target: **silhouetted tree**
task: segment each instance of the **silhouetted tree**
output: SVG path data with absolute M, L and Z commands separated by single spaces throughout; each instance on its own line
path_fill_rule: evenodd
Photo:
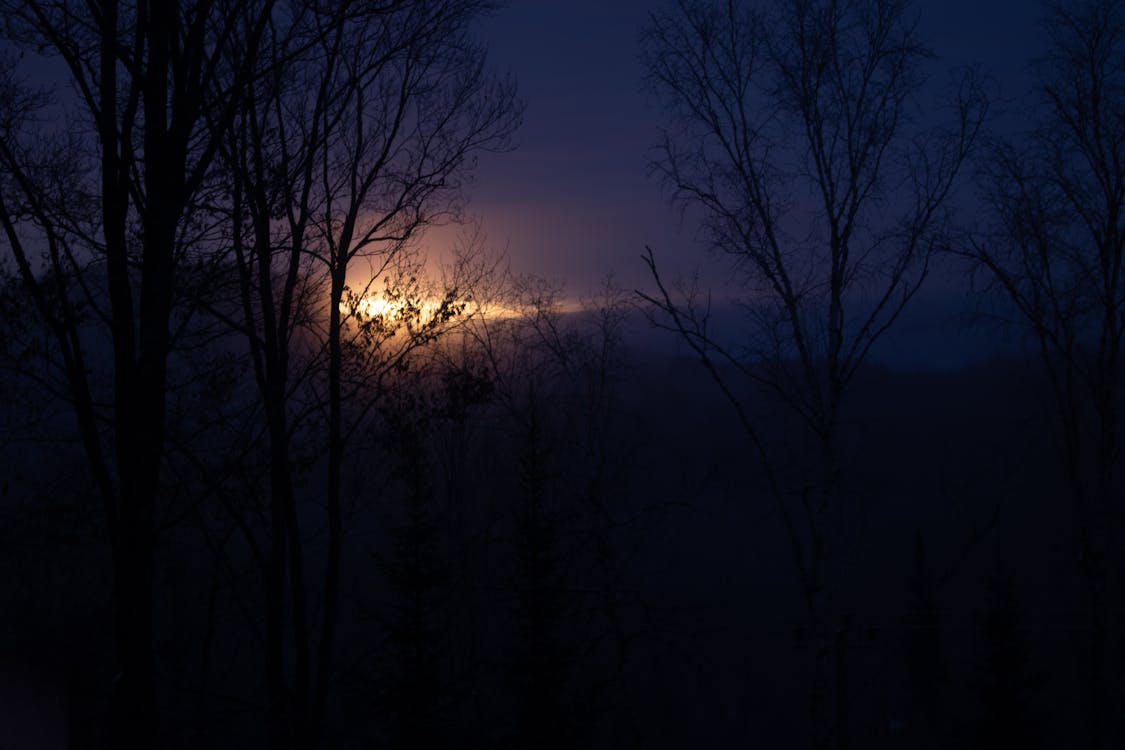
M 494 6 L 489 1 L 453 0 L 294 4 L 219 2 L 3 3 L 5 36 L 31 54 L 56 56 L 71 79 L 75 119 L 57 133 L 33 130 L 35 119 L 52 101 L 17 77 L 17 60 L 4 59 L 3 90 L 0 221 L 18 272 L 62 356 L 83 443 L 103 502 L 113 555 L 117 652 L 121 666 L 116 744 L 143 747 L 159 742 L 153 656 L 152 587 L 155 529 L 168 436 L 169 359 L 188 322 L 204 307 L 247 335 L 269 439 L 271 508 L 263 545 L 245 517 L 239 527 L 266 574 L 267 674 L 275 746 L 316 746 L 333 668 L 344 520 L 341 480 L 345 444 L 373 403 L 374 384 L 453 317 L 456 305 L 449 293 L 431 314 L 410 253 L 425 226 L 457 217 L 475 152 L 504 147 L 520 116 L 512 84 L 487 75 L 483 49 L 468 38 L 470 23 Z M 316 403 L 324 406 L 326 557 L 321 576 L 310 577 L 301 551 L 304 535 L 293 491 L 292 438 Z M 82 305 L 112 341 L 113 396 L 103 399 L 90 375 L 91 358 L 80 330 Z M 349 291 L 349 271 L 360 258 L 372 263 L 367 278 L 384 286 L 392 311 L 374 314 L 359 305 L 370 290 Z M 235 306 L 201 296 L 228 290 L 236 277 Z M 294 406 L 298 390 L 319 396 Z
M 510 498 L 504 508 L 507 533 L 507 614 L 514 636 L 503 657 L 512 704 L 511 721 L 505 729 L 511 747 L 535 746 L 560 747 L 569 742 L 567 675 L 573 667 L 566 628 L 573 602 L 564 566 L 567 509 L 559 478 L 564 438 L 558 400 L 563 396 L 555 355 L 537 334 L 536 325 L 558 303 L 553 287 L 539 279 L 513 280 L 505 274 L 491 281 L 490 295 L 503 300 L 504 315 L 495 318 L 486 313 L 469 321 L 466 331 L 471 344 L 479 346 L 495 389 L 496 404 L 503 411 Z
M 122 747 L 151 747 L 159 744 L 152 616 L 155 526 L 166 435 L 167 362 L 172 349 L 178 277 L 189 247 L 199 251 L 199 237 L 184 241 L 193 205 L 212 168 L 220 138 L 256 68 L 256 52 L 274 2 L 107 2 L 4 2 L 5 37 L 28 51 L 58 59 L 69 77 L 78 127 L 56 137 L 30 131 L 30 118 L 47 102 L 23 86 L 15 99 L 6 99 L 0 161 L 6 185 L 0 204 L 0 224 L 36 311 L 50 328 L 63 358 L 83 445 L 102 500 L 113 559 L 115 643 L 121 674 L 115 688 L 112 744 Z M 104 435 L 88 370 L 89 359 L 78 334 L 76 306 L 82 302 L 94 305 L 113 345 L 112 431 Z M 100 281 L 75 275 L 96 261 L 104 271 Z M 46 251 L 46 271 L 57 281 L 53 289 L 43 283 L 37 258 Z M 4 74 L 10 87 L 16 81 L 10 67 Z
M 962 251 L 1029 332 L 1048 375 L 1055 406 L 1059 436 L 1090 609 L 1087 702 L 1092 748 L 1119 745 L 1124 730 L 1113 709 L 1121 688 L 1121 635 L 1125 626 L 1118 607 L 1125 570 L 1119 540 L 1123 531 L 1120 444 L 1121 349 L 1125 328 L 1125 158 L 1125 4 L 1111 0 L 1092 0 L 1075 4 L 1047 3 L 1048 52 L 1038 64 L 1037 103 L 1026 115 L 1027 130 L 993 146 L 984 167 L 983 186 L 993 224 Z
M 824 608 L 828 556 L 847 545 L 850 507 L 841 493 L 838 436 L 848 386 L 874 346 L 920 288 L 948 224 L 943 207 L 980 128 L 986 103 L 972 75 L 960 81 L 947 128 L 920 119 L 917 107 L 931 53 L 922 42 L 906 1 L 779 0 L 759 7 L 740 3 L 678 0 L 668 12 L 654 15 L 643 37 L 649 87 L 664 100 L 671 123 L 652 166 L 672 190 L 675 202 L 699 215 L 707 241 L 745 294 L 745 347 L 726 344 L 709 326 L 709 311 L 690 287 L 680 300 L 661 278 L 651 249 L 644 256 L 656 285 L 655 294 L 641 293 L 659 315 L 658 324 L 675 331 L 702 360 L 737 413 L 769 485 L 791 546 L 809 619 L 822 645 L 814 650 L 811 724 L 818 747 L 829 744 L 829 712 L 825 710 L 826 655 L 831 649 Z M 803 427 L 810 443 L 801 450 L 817 459 L 796 471 L 796 488 L 783 473 L 780 445 L 771 442 L 746 399 L 749 383 L 775 395 Z
M 636 519 L 622 489 L 629 441 L 618 432 L 618 380 L 622 373 L 620 330 L 625 307 L 620 294 L 609 287 L 595 300 L 575 313 L 565 313 L 559 288 L 535 277 L 513 278 L 501 272 L 486 276 L 472 294 L 476 310 L 460 332 L 462 346 L 451 351 L 456 360 L 482 364 L 489 383 L 492 416 L 499 420 L 510 499 L 507 506 L 512 554 L 506 565 L 511 574 L 507 594 L 516 638 L 505 655 L 516 711 L 510 741 L 518 745 L 572 746 L 603 717 L 606 705 L 627 711 L 627 669 L 634 626 L 625 615 L 626 601 L 635 591 L 624 592 L 625 564 L 616 545 Z
M 246 331 L 268 427 L 271 467 L 269 529 L 263 564 L 267 574 L 267 675 L 278 746 L 312 747 L 319 733 L 333 669 L 345 522 L 343 464 L 347 446 L 385 390 L 385 382 L 419 348 L 433 341 L 461 309 L 454 287 L 437 290 L 438 307 L 432 310 L 416 244 L 427 226 L 459 216 L 462 183 L 478 151 L 503 148 L 520 117 L 512 83 L 491 78 L 484 67 L 484 51 L 467 37 L 470 23 L 491 7 L 490 2 L 437 1 L 371 4 L 329 3 L 276 15 L 270 31 L 271 74 L 253 87 L 231 130 L 225 154 L 234 181 L 231 202 L 233 252 L 240 275 L 241 329 Z M 306 446 L 321 445 L 326 456 L 324 566 L 314 578 L 305 539 L 311 530 L 297 510 L 291 444 L 298 435 Z M 324 431 L 307 426 L 323 416 Z
M 379 613 L 390 647 L 382 654 L 381 701 L 387 712 L 392 747 L 404 748 L 441 748 L 455 745 L 450 709 L 456 695 L 448 666 L 453 614 L 450 604 L 453 559 L 448 548 L 448 521 L 440 509 L 429 447 L 427 423 L 435 416 L 425 404 L 425 393 L 405 393 L 381 411 L 387 417 L 386 437 L 397 465 L 396 477 L 403 487 L 403 498 L 385 514 L 393 545 L 381 561 L 394 593 L 394 600 Z
M 1030 670 L 1028 652 L 1015 590 L 1014 579 L 1011 575 L 995 574 L 988 579 L 988 602 L 983 629 L 982 657 L 980 667 L 979 708 L 976 737 L 977 746 L 983 750 L 1008 747 L 1034 748 L 1042 745 L 1031 701 L 1036 682 Z
M 908 735 L 916 748 L 942 747 L 950 724 L 944 701 L 944 694 L 947 678 L 943 656 L 939 615 L 921 531 L 915 539 L 911 571 L 909 608 L 905 623 L 906 717 Z
M 546 430 L 545 400 L 534 392 L 532 384 L 524 417 L 524 429 L 519 432 L 520 445 L 518 459 L 520 492 L 514 512 L 514 554 L 513 576 L 516 625 L 519 640 L 511 655 L 510 668 L 512 672 L 516 708 L 514 746 L 560 748 L 569 746 L 572 730 L 566 714 L 566 692 L 567 672 L 572 666 L 566 650 L 562 626 L 566 618 L 569 598 L 563 571 L 560 566 L 561 528 L 557 498 L 557 482 L 552 481 L 552 437 Z

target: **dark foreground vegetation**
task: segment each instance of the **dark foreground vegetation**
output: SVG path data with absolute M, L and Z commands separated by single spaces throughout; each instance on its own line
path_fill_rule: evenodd
M 474 348 L 402 376 L 354 438 L 343 480 L 346 502 L 338 645 L 321 740 L 325 747 L 669 747 L 791 741 L 806 735 L 815 638 L 763 475 L 747 457 L 739 425 L 694 360 L 608 349 L 590 319 L 562 317 L 562 341 L 528 319 L 506 321 L 497 371 Z M 1017 730 L 1044 747 L 1070 746 L 1084 725 L 1086 611 L 1050 425 L 1033 361 L 1020 360 L 947 371 L 912 372 L 870 367 L 843 422 L 849 480 L 840 491 L 860 507 L 855 546 L 831 551 L 839 614 L 828 649 L 830 690 L 849 696 L 851 740 L 860 747 L 917 747 L 920 735 L 940 746 L 1002 747 Z M 262 667 L 266 605 L 259 556 L 268 508 L 261 438 L 199 425 L 238 410 L 238 378 L 183 394 L 194 420 L 180 419 L 196 455 L 169 455 L 168 504 L 157 523 L 154 621 L 161 721 L 170 747 L 263 745 L 269 705 Z M 9 404 L 4 537 L 4 697 L 13 744 L 97 747 L 115 680 L 106 534 L 67 420 L 25 390 Z M 322 455 L 303 456 L 295 502 L 300 513 L 310 595 L 319 600 L 327 548 Z M 321 426 L 310 425 L 299 445 L 308 446 Z

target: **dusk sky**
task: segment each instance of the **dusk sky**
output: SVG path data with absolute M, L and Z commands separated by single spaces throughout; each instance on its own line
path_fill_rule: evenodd
M 663 112 L 643 91 L 638 37 L 650 14 L 668 3 L 653 0 L 521 0 L 509 4 L 481 25 L 480 36 L 488 45 L 493 68 L 516 76 L 527 109 L 515 152 L 482 157 L 470 211 L 482 220 L 491 246 L 508 249 L 513 269 L 565 282 L 568 294 L 580 295 L 594 288 L 607 273 L 613 273 L 618 283 L 630 289 L 648 282 L 639 256 L 647 243 L 653 247 L 663 267 L 679 273 L 693 268 L 702 257 L 690 251 L 694 231 L 667 203 L 658 180 L 647 175 L 648 151 L 659 137 Z M 1022 72 L 1037 50 L 1039 5 L 1016 1 L 928 0 L 915 4 L 926 37 L 947 68 L 978 63 L 996 78 L 1004 96 L 1018 96 L 1028 83 Z

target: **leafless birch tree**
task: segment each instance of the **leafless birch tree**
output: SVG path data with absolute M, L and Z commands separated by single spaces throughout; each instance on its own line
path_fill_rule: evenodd
M 736 411 L 767 480 L 791 546 L 809 616 L 822 641 L 814 669 L 813 723 L 817 746 L 846 745 L 847 700 L 838 701 L 834 720 L 824 710 L 827 561 L 847 544 L 847 499 L 840 490 L 839 429 L 846 392 L 869 353 L 921 287 L 948 221 L 943 207 L 981 126 L 986 103 L 972 75 L 960 80 L 951 102 L 933 105 L 927 97 L 927 66 L 933 57 L 918 33 L 910 6 L 902 0 L 784 0 L 762 4 L 679 0 L 669 12 L 653 15 L 643 39 L 648 84 L 665 104 L 671 122 L 652 164 L 680 205 L 700 220 L 713 256 L 744 291 L 744 345 L 732 345 L 710 328 L 709 303 L 701 293 L 681 295 L 661 277 L 652 249 L 645 254 L 656 291 L 643 294 L 661 324 L 678 333 L 704 363 Z M 775 395 L 808 435 L 807 454 L 817 456 L 791 473 L 747 398 L 752 388 Z

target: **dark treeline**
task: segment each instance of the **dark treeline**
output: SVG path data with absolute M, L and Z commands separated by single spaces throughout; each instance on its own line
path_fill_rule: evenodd
M 1125 670 L 1120 449 L 1121 340 L 1125 327 L 1125 4 L 1108 0 L 1044 7 L 1048 44 L 1015 129 L 1001 127 L 986 71 L 944 76 L 906 1 L 784 0 L 754 4 L 678 0 L 639 30 L 647 86 L 668 114 L 652 166 L 712 248 L 711 260 L 741 296 L 713 303 L 702 283 L 662 277 L 660 244 L 644 253 L 652 284 L 633 294 L 608 283 L 580 304 L 547 280 L 512 274 L 464 216 L 476 158 L 509 149 L 523 110 L 513 81 L 493 75 L 470 31 L 496 7 L 487 0 L 68 2 L 1 2 L 5 46 L 0 62 L 0 224 L 5 252 L 0 300 L 0 743 L 6 747 L 531 748 L 734 746 L 865 748 L 1122 747 Z M 978 328 L 1009 338 L 1011 354 L 955 370 L 890 369 L 878 362 L 880 348 L 935 268 L 963 270 Z M 456 223 L 465 228 L 449 254 L 426 258 L 427 229 Z M 641 349 L 642 327 L 662 330 L 667 348 Z

